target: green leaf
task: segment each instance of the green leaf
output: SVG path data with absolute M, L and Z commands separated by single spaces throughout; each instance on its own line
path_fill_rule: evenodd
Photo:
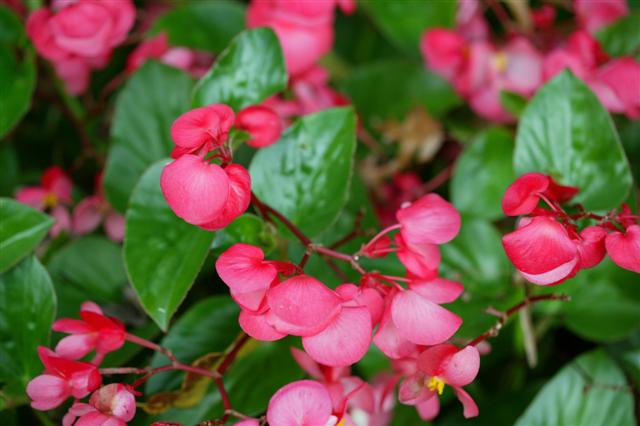
M 469 147 L 467 147 L 457 161 L 450 188 L 452 202 L 462 213 L 481 218 L 492 220 L 502 217 L 501 201 L 505 190 L 515 179 L 512 162 L 514 146 L 514 140 L 510 132 L 503 128 L 495 127 L 482 132 Z
M 275 33 L 270 28 L 258 28 L 240 33 L 220 55 L 213 66 L 205 76 L 199 81 L 194 89 L 192 102 L 194 107 L 215 103 L 222 103 L 227 104 L 237 111 L 252 104 L 258 104 L 272 95 L 286 89 L 288 78 L 281 48 Z
M 0 198 L 0 272 L 4 272 L 19 261 L 35 248 L 46 235 L 48 231 L 54 222 L 53 218 L 30 207 L 8 198 Z
M 29 380 L 41 372 L 43 368 L 37 353 L 37 347 L 42 345 L 47 346 L 49 342 L 51 325 L 55 316 L 56 304 L 56 296 L 46 269 L 31 255 L 11 270 L 0 275 L 0 381 L 12 385 L 12 389 L 18 388 L 23 390 Z
M 345 79 L 341 86 L 342 90 L 347 94 L 354 104 L 359 115 L 363 117 L 366 122 L 375 123 L 390 118 L 402 119 L 414 106 L 422 106 L 431 114 L 438 117 L 443 115 L 454 107 L 459 105 L 461 101 L 448 83 L 438 76 L 427 70 L 420 64 L 394 59 L 364 65 L 357 68 Z
M 586 339 L 601 342 L 610 342 L 624 338 L 640 328 L 640 280 L 637 274 L 619 267 L 607 258 L 601 264 L 594 268 L 582 271 L 574 278 L 562 284 L 562 292 L 568 294 L 571 298 L 570 302 L 561 304 L 561 314 L 566 326 L 575 333 Z
M 258 151 L 251 162 L 250 169 L 252 180 L 252 188 L 259 198 L 283 214 L 308 235 L 315 236 L 328 228 L 336 220 L 347 200 L 353 166 L 353 158 L 355 147 L 355 116 L 351 108 L 334 108 L 304 117 L 288 128 L 276 144 Z
M 621 371 L 603 350 L 598 349 L 582 355 L 564 367 L 544 386 L 524 413 L 517 421 L 516 426 L 557 425 L 606 426 L 626 426 L 635 424 L 633 398 L 630 390 L 610 388 L 627 384 Z M 597 385 L 587 389 L 583 387 L 590 383 Z
M 239 307 L 229 296 L 214 296 L 201 301 L 190 308 L 177 320 L 161 343 L 163 347 L 171 350 L 178 360 L 184 363 L 190 364 L 202 355 L 213 352 L 222 352 L 231 345 L 240 331 L 238 323 Z M 172 390 L 179 387 L 183 374 L 178 372 L 170 372 L 154 376 L 146 383 L 146 394 Z M 163 354 L 155 353 L 150 366 L 155 367 L 167 364 L 168 360 Z
M 500 91 L 500 100 L 502 105 L 505 109 L 516 117 L 520 117 L 525 109 L 527 105 L 528 99 L 522 96 L 517 93 L 504 90 Z
M 58 312 L 60 317 L 75 317 L 82 302 L 90 300 L 100 303 L 118 303 L 122 301 L 123 289 L 128 282 L 122 257 L 121 246 L 103 237 L 93 236 L 87 236 L 72 242 L 53 254 L 46 266 L 56 287 L 56 291 L 60 300 Z
M 457 3 L 453 1 L 404 1 L 370 0 L 361 3 L 375 22 L 390 40 L 400 47 L 417 55 L 421 36 L 427 29 L 435 27 L 445 27 L 449 28 L 454 25 L 457 8 Z
M 451 242 L 441 246 L 443 261 L 443 270 L 453 278 L 459 280 L 464 283 L 467 289 L 485 295 L 490 294 L 497 295 L 504 292 L 505 288 L 509 286 L 511 271 L 510 264 L 504 252 L 501 242 L 501 235 L 491 223 L 483 220 L 463 217 L 461 230 L 457 237 Z
M 128 276 L 145 310 L 161 329 L 166 331 L 170 319 L 188 292 L 205 259 L 214 234 L 184 222 L 174 214 L 163 197 L 160 186 L 160 175 L 163 168 L 169 161 L 163 160 L 151 166 L 142 177 L 134 189 L 126 216 L 124 248 L 124 256 Z
M 19 168 L 18 164 L 18 160 L 15 149 L 10 144 L 0 145 L 0 196 L 12 196 L 17 182 Z
M 192 2 L 176 7 L 156 20 L 153 25 L 151 32 L 155 34 L 163 31 L 167 33 L 171 45 L 180 46 L 217 53 L 221 51 L 227 46 L 234 36 L 244 29 L 245 15 L 245 7 L 237 1 L 218 0 L 213 2 Z M 185 32 L 185 28 L 190 29 Z
M 514 155 L 514 167 L 518 175 L 528 172 L 540 172 L 552 175 L 562 184 L 580 187 L 580 191 L 574 200 L 578 203 L 582 203 L 587 210 L 607 210 L 618 206 L 627 196 L 632 184 L 632 178 L 627 160 L 611 118 L 597 98 L 586 85 L 569 71 L 564 71 L 541 88 L 531 101 L 525 111 L 519 124 Z
M 640 22 L 640 13 L 634 13 L 620 19 L 609 25 L 601 29 L 596 33 L 596 37 L 600 43 L 602 48 L 610 55 L 614 57 L 623 56 L 632 56 L 640 54 L 640 25 L 637 24 Z
M 131 191 L 140 177 L 151 164 L 169 155 L 174 146 L 170 136 L 170 127 L 174 120 L 189 109 L 189 96 L 194 83 L 184 71 L 148 60 L 128 81 L 117 98 L 111 134 L 112 142 L 105 169 L 104 184 L 106 195 L 111 205 L 120 212 L 124 214 Z
M 32 48 L 24 46 L 25 35 L 20 21 L 10 9 L 0 5 L 0 112 L 0 138 L 8 133 L 19 121 L 29 108 L 35 84 L 36 76 L 35 56 Z M 22 52 L 16 52 L 19 47 Z
M 213 242 L 212 248 L 218 255 L 225 251 L 234 244 L 239 243 L 249 244 L 260 247 L 264 251 L 265 255 L 271 252 L 276 247 L 276 231 L 273 225 L 267 223 L 259 217 L 253 214 L 247 213 L 237 218 L 228 226 L 216 233 L 216 236 Z

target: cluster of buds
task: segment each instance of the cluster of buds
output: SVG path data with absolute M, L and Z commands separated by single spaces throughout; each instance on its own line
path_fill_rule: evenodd
M 98 425 L 107 424 L 115 426 L 123 426 L 134 417 L 136 408 L 135 401 L 136 393 L 130 385 L 115 383 L 102 386 L 102 377 L 98 368 L 105 355 L 122 347 L 127 337 L 125 327 L 116 319 L 105 316 L 99 307 L 91 302 L 84 302 L 81 307 L 80 320 L 63 318 L 56 321 L 52 327 L 54 331 L 69 333 L 67 337 L 61 339 L 53 351 L 45 347 L 39 347 L 38 352 L 45 369 L 44 373 L 31 380 L 27 387 L 27 393 L 32 401 L 31 406 L 38 410 L 50 410 L 59 406 L 69 398 L 74 398 L 74 402 L 63 420 L 63 426 L 80 425 Z M 95 352 L 93 359 L 89 362 L 78 360 Z M 90 395 L 88 403 L 78 401 Z
M 235 129 L 249 133 L 250 139 L 246 142 L 253 147 L 266 147 L 276 142 L 281 132 L 281 123 L 277 114 L 268 108 L 260 106 L 251 106 L 239 112 L 237 117 L 229 106 L 222 104 L 212 104 L 207 106 L 188 111 L 176 119 L 171 128 L 171 136 L 176 145 L 171 154 L 175 160 L 164 168 L 161 177 L 161 189 L 168 203 L 176 214 L 187 222 L 208 230 L 217 230 L 225 227 L 248 208 L 251 197 L 251 180 L 248 172 L 243 166 L 231 163 L 233 141 L 228 135 L 235 123 Z M 220 164 L 211 161 L 218 159 Z
M 72 181 L 66 172 L 59 167 L 53 166 L 46 169 L 43 174 L 39 185 L 23 187 L 16 194 L 16 200 L 41 211 L 47 211 L 56 221 L 49 234 L 54 238 L 64 231 L 78 236 L 87 234 L 93 231 L 102 223 L 107 236 L 114 241 L 121 241 L 124 236 L 124 217 L 112 209 L 105 197 L 102 185 L 102 172 L 97 176 L 94 195 L 89 196 L 77 203 L 71 214 L 69 209 L 73 203 L 72 193 L 73 187 Z
M 561 205 L 571 200 L 578 192 L 577 188 L 559 185 L 549 176 L 539 173 L 527 173 L 516 180 L 506 189 L 502 202 L 503 212 L 509 216 L 527 215 L 518 220 L 517 230 L 504 236 L 502 240 L 506 254 L 523 277 L 533 283 L 540 285 L 554 285 L 574 276 L 579 270 L 593 267 L 600 263 L 606 254 L 620 267 L 640 273 L 640 218 L 632 213 L 625 204 L 619 211 L 615 210 L 604 216 L 586 212 L 579 206 L 578 213 L 568 214 Z M 597 220 L 597 224 L 579 229 L 579 219 L 590 219 Z M 537 207 L 541 199 L 549 208 Z

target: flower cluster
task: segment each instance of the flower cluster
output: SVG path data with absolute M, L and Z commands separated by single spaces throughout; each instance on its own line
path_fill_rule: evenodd
M 568 214 L 561 205 L 571 200 L 578 192 L 577 188 L 559 185 L 549 176 L 539 173 L 527 173 L 516 180 L 506 189 L 502 202 L 502 207 L 505 214 L 511 216 L 527 215 L 519 220 L 517 230 L 504 236 L 502 241 L 506 254 L 524 278 L 533 283 L 541 285 L 554 285 L 574 276 L 579 270 L 593 267 L 600 263 L 607 252 L 616 264 L 623 268 L 640 273 L 640 218 L 633 215 L 628 207 L 623 206 L 620 211 L 613 211 L 603 217 L 586 211 L 579 207 L 578 213 Z M 595 225 L 579 228 L 579 219 L 594 219 L 599 222 Z M 540 200 L 545 202 L 548 209 L 538 207 Z
M 127 72 L 132 73 L 140 67 L 149 59 L 156 59 L 163 63 L 188 72 L 195 77 L 202 77 L 210 67 L 213 60 L 213 56 L 205 52 L 199 52 L 184 47 L 170 46 L 167 34 L 163 32 L 154 37 L 144 41 L 137 46 L 129 56 L 127 60 Z
M 41 211 L 47 211 L 56 221 L 49 234 L 54 238 L 64 231 L 69 232 L 73 235 L 83 235 L 92 232 L 103 222 L 105 231 L 108 237 L 115 241 L 122 241 L 124 234 L 124 217 L 113 210 L 105 198 L 102 186 L 102 173 L 99 174 L 96 180 L 96 193 L 80 201 L 74 208 L 70 215 L 69 208 L 73 202 L 72 195 L 73 185 L 71 179 L 64 170 L 57 166 L 53 166 L 46 169 L 42 175 L 40 185 L 23 187 L 16 194 L 16 200 Z
M 57 407 L 72 396 L 75 400 L 63 420 L 63 426 L 108 424 L 116 426 L 124 426 L 135 415 L 135 391 L 128 385 L 114 383 L 102 386 L 102 377 L 98 367 L 106 354 L 122 347 L 126 338 L 125 328 L 118 320 L 105 316 L 97 305 L 91 302 L 84 302 L 81 308 L 81 320 L 64 318 L 56 321 L 52 327 L 54 331 L 69 333 L 67 337 L 60 340 L 54 351 L 44 347 L 37 349 L 45 369 L 44 373 L 31 380 L 27 387 L 27 394 L 32 401 L 31 406 L 39 410 L 49 410 Z M 91 362 L 78 361 L 94 351 L 95 355 Z M 91 395 L 87 403 L 77 401 Z
M 462 323 L 463 319 L 439 305 L 455 301 L 463 291 L 463 284 L 438 277 L 440 254 L 438 246 L 452 240 L 460 230 L 460 216 L 456 209 L 437 194 L 427 194 L 414 202 L 403 205 L 396 213 L 397 223 L 383 230 L 360 249 L 359 256 L 376 258 L 394 252 L 407 270 L 406 278 L 363 272 L 359 285 L 347 282 L 333 290 L 318 280 L 305 274 L 296 265 L 286 262 L 265 260 L 263 251 L 258 247 L 241 243 L 233 245 L 218 258 L 215 270 L 229 288 L 231 296 L 241 307 L 239 322 L 245 332 L 258 340 L 273 341 L 289 335 L 300 336 L 305 353 L 293 352 L 296 359 L 315 377 L 331 383 L 336 381 L 335 372 L 359 361 L 373 342 L 386 356 L 404 365 L 424 352 L 438 347 L 452 337 Z M 447 345 L 449 358 L 419 364 L 433 380 L 452 385 L 467 407 L 470 397 L 458 387 L 470 382 L 477 374 L 477 365 L 467 381 L 452 379 L 445 373 L 433 373 L 447 364 L 453 370 L 469 367 L 456 361 L 465 357 L 456 358 Z M 433 392 L 425 391 L 431 382 L 420 381 L 421 403 L 429 400 L 434 414 Z M 326 416 L 339 414 L 346 404 L 332 393 L 335 408 Z M 345 399 L 345 390 L 354 386 L 341 386 L 338 395 Z M 401 402 L 416 405 L 418 400 L 400 398 Z M 401 375 L 412 376 L 419 370 L 417 366 L 412 372 L 402 371 Z M 466 415 L 476 415 L 478 409 L 466 408 Z M 317 368 L 316 363 L 331 372 L 328 376 Z M 310 247 L 322 253 L 322 247 Z M 477 349 L 464 349 L 466 354 Z M 397 230 L 392 239 L 388 234 Z
M 231 163 L 232 142 L 229 138 L 229 133 L 234 125 L 237 130 L 249 133 L 250 140 L 246 142 L 255 147 L 264 147 L 275 143 L 281 133 L 281 123 L 276 113 L 265 107 L 251 106 L 241 111 L 237 117 L 229 106 L 222 104 L 213 104 L 186 112 L 176 119 L 171 128 L 171 136 L 176 145 L 170 156 L 176 159 L 164 168 L 161 177 L 161 189 L 168 203 L 176 214 L 187 222 L 209 230 L 223 229 L 248 208 L 251 197 L 251 180 L 248 172 L 243 166 Z M 220 165 L 209 161 L 220 159 Z
M 610 59 L 602 50 L 597 40 L 587 31 L 579 29 L 565 40 L 555 37 L 551 40 L 534 40 L 524 35 L 512 34 L 504 46 L 497 47 L 490 41 L 487 26 L 476 2 L 469 0 L 462 3 L 459 12 L 457 30 L 432 28 L 423 35 L 421 47 L 427 66 L 452 83 L 458 93 L 465 97 L 473 109 L 484 118 L 498 122 L 511 122 L 516 120 L 501 104 L 501 91 L 509 91 L 528 98 L 545 82 L 567 67 L 591 87 L 606 108 L 613 112 L 623 113 L 632 118 L 640 117 L 640 79 L 636 78 L 640 70 L 640 64 L 633 56 Z M 575 7 L 579 22 L 591 31 L 627 13 L 625 1 L 607 3 L 576 1 Z M 554 9 L 547 8 L 536 14 L 538 24 L 547 28 L 555 15 Z
M 113 49 L 124 41 L 135 20 L 135 8 L 131 0 L 112 1 L 106 0 L 54 0 L 50 8 L 39 8 L 29 16 L 26 25 L 26 30 L 40 55 L 52 62 L 57 74 L 65 83 L 68 93 L 77 94 L 85 92 L 89 84 L 91 70 L 104 68 L 108 63 Z

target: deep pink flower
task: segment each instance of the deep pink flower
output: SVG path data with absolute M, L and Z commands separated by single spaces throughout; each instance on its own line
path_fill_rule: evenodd
M 65 82 L 68 90 L 73 94 L 79 94 L 86 90 L 89 78 L 88 73 L 91 68 L 102 68 L 106 65 L 113 49 L 124 41 L 135 20 L 135 8 L 131 0 L 124 0 L 117 2 L 109 1 L 80 0 L 73 2 L 57 2 L 53 9 L 41 8 L 33 12 L 27 20 L 26 29 L 39 54 L 51 61 L 59 75 Z
M 231 296 L 245 310 L 257 312 L 263 303 L 267 291 L 271 285 L 277 278 L 277 271 L 275 266 L 264 260 L 264 253 L 260 248 L 247 244 L 239 243 L 232 246 L 219 256 L 216 262 L 216 271 L 223 281 L 230 289 Z
M 130 386 L 118 383 L 114 383 L 102 387 L 94 392 L 91 396 L 88 404 L 80 402 L 75 402 L 71 407 L 63 419 L 63 426 L 126 426 L 128 422 L 132 420 L 135 415 L 136 407 L 135 397 L 133 391 Z
M 350 283 L 340 285 L 336 289 L 336 293 L 343 299 L 343 306 L 353 307 L 358 306 L 365 306 L 369 311 L 372 325 L 375 326 L 380 320 L 384 311 L 384 300 L 377 288 L 361 286 L 359 287 Z
M 72 359 L 80 359 L 95 349 L 100 360 L 107 353 L 117 350 L 124 345 L 126 330 L 122 323 L 116 319 L 105 316 L 99 306 L 92 302 L 83 302 L 80 313 L 81 320 L 65 318 L 56 320 L 52 326 L 53 331 L 68 333 L 71 335 L 60 340 L 55 348 L 56 353 L 65 358 Z
M 408 276 L 426 279 L 436 278 L 441 259 L 440 250 L 436 244 L 432 244 L 414 245 L 405 243 L 404 239 L 400 233 L 394 236 L 398 249 L 396 254 L 403 265 L 407 270 Z
M 635 272 L 640 273 L 640 225 L 632 224 L 626 228 L 624 233 L 617 231 L 613 232 L 607 236 L 605 241 L 607 253 L 616 264 L 621 267 Z
M 574 0 L 574 9 L 580 24 L 590 32 L 594 33 L 599 29 L 615 21 L 629 13 L 626 0 L 608 0 L 604 1 L 584 0 Z
M 226 206 L 230 190 L 230 184 L 228 176 L 222 168 L 216 164 L 210 164 L 198 156 L 189 154 L 185 154 L 166 166 L 162 172 L 160 182 L 163 194 L 169 205 L 177 216 L 194 225 L 201 225 L 214 221 Z
M 543 4 L 538 8 L 531 11 L 531 16 L 534 26 L 539 29 L 547 29 L 553 26 L 554 22 L 556 18 L 556 9 L 552 5 L 548 4 Z
M 593 267 L 599 264 L 603 259 L 606 253 L 605 244 L 605 240 L 607 236 L 607 231 L 601 227 L 597 226 L 589 226 L 581 231 L 577 240 L 577 247 L 580 258 L 580 269 L 585 269 Z
M 373 343 L 387 356 L 392 359 L 400 359 L 410 355 L 417 350 L 417 345 L 413 343 L 401 335 L 400 331 L 393 321 L 391 313 L 391 303 L 388 302 L 379 325 L 373 337 Z M 391 299 L 394 293 L 387 298 Z
M 275 143 L 279 138 L 282 131 L 282 123 L 279 115 L 270 108 L 264 106 L 254 105 L 241 110 L 237 115 L 235 124 L 238 129 L 246 131 L 250 134 L 250 139 L 246 141 L 247 145 L 257 148 L 267 147 Z
M 614 60 L 605 65 L 598 70 L 595 77 L 597 81 L 606 86 L 612 93 L 615 98 L 608 101 L 606 99 L 610 99 L 610 95 L 604 95 L 595 88 L 594 89 L 601 98 L 608 96 L 603 102 L 607 108 L 613 112 L 623 113 L 634 120 L 640 118 L 640 62 L 631 57 L 622 57 Z
M 332 401 L 328 391 L 323 385 L 315 381 L 307 380 L 301 380 L 286 385 L 277 391 L 272 397 L 269 403 L 266 416 L 269 424 L 273 426 L 333 426 L 337 423 L 338 419 L 332 415 Z
M 458 0 L 458 10 L 456 16 L 456 29 L 458 33 L 464 36 L 466 40 L 481 39 L 486 39 L 489 35 L 489 26 L 483 15 L 483 6 L 480 0 Z
M 124 217 L 112 209 L 105 196 L 102 184 L 103 174 L 99 173 L 96 179 L 96 191 L 95 195 L 87 197 L 78 203 L 73 210 L 72 221 L 72 232 L 77 235 L 83 235 L 92 232 L 103 222 L 105 231 L 108 237 L 114 241 L 122 241 L 124 234 Z
M 456 32 L 446 29 L 434 28 L 424 33 L 422 37 L 420 46 L 422 54 L 428 66 L 445 79 L 451 80 L 465 68 L 468 54 L 468 45 L 464 38 Z
M 508 257 L 521 274 L 530 282 L 541 285 L 550 285 L 559 283 L 573 276 L 579 268 L 580 257 L 576 243 L 572 240 L 564 226 L 552 218 L 545 216 L 539 216 L 528 220 L 526 224 L 515 231 L 505 235 L 502 239 L 503 246 Z
M 181 155 L 201 152 L 206 153 L 222 145 L 227 139 L 229 131 L 233 125 L 235 117 L 233 110 L 228 106 L 224 104 L 212 104 L 204 107 L 193 109 L 183 114 L 175 120 L 171 127 L 171 135 L 176 147 L 172 153 L 172 158 L 179 158 Z
M 31 186 L 20 189 L 16 194 L 16 200 L 39 210 L 55 207 L 60 204 L 67 205 L 71 203 L 72 182 L 64 170 L 56 166 L 52 166 L 45 170 L 41 178 L 41 182 L 39 186 Z
M 517 216 L 531 213 L 536 207 L 540 199 L 540 194 L 544 194 L 550 186 L 550 177 L 541 173 L 526 173 L 515 180 L 505 191 L 502 201 L 502 209 L 505 214 L 509 216 Z
M 401 233 L 402 237 L 406 243 L 418 246 L 432 244 L 443 244 L 450 241 L 458 234 L 460 227 L 460 215 L 454 206 L 435 193 L 423 195 L 420 199 L 397 211 L 396 217 L 401 226 Z
M 83 398 L 101 385 L 101 377 L 97 366 L 89 363 L 70 360 L 61 357 L 46 347 L 38 347 L 38 353 L 45 368 L 45 372 L 31 380 L 28 384 L 26 390 L 27 394 L 32 401 L 31 405 L 34 409 L 46 411 L 57 407 L 69 397 Z
M 198 226 L 208 230 L 216 230 L 221 229 L 227 226 L 239 216 L 246 211 L 249 206 L 251 199 L 251 181 L 249 173 L 243 166 L 236 164 L 230 164 L 223 169 L 228 178 L 229 186 L 228 198 L 221 212 L 212 220 Z

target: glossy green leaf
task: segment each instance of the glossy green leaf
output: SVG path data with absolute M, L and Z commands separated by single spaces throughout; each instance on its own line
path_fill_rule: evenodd
M 270 253 L 276 246 L 276 231 L 275 227 L 254 214 L 246 213 L 237 218 L 228 226 L 216 233 L 216 236 L 213 242 L 212 248 L 218 255 L 236 243 L 242 243 L 249 244 L 260 247 L 266 254 Z
M 53 218 L 43 213 L 23 204 L 11 199 L 4 198 L 0 198 L 0 272 L 3 272 L 15 264 L 32 251 L 45 236 L 54 222 Z
M 574 278 L 562 284 L 562 292 L 568 294 L 571 298 L 570 302 L 561 304 L 559 313 L 566 326 L 575 333 L 586 339 L 601 342 L 609 342 L 619 340 L 640 329 L 640 279 L 637 274 L 619 267 L 607 258 L 601 264 L 594 268 L 582 271 Z
M 453 1 L 403 1 L 370 0 L 361 3 L 385 35 L 398 46 L 410 52 L 418 53 L 420 39 L 425 30 L 435 27 L 450 27 L 454 26 L 457 7 L 457 3 Z
M 463 217 L 461 230 L 457 237 L 451 242 L 441 246 L 443 262 L 442 267 L 443 271 L 449 276 L 464 283 L 466 289 L 479 295 L 485 296 L 489 294 L 496 296 L 504 293 L 510 284 L 511 267 L 502 247 L 500 234 L 492 224 L 486 221 L 469 217 Z
M 309 235 L 316 236 L 329 227 L 336 220 L 347 200 L 353 166 L 353 158 L 355 147 L 355 116 L 351 108 L 335 108 L 304 117 L 287 129 L 276 144 L 258 151 L 251 162 L 250 169 L 253 190 L 260 199 L 276 209 Z
M 177 320 L 161 343 L 163 347 L 170 349 L 177 358 L 184 363 L 191 363 L 204 354 L 215 352 L 224 352 L 233 342 L 240 331 L 238 323 L 239 307 L 229 296 L 214 296 L 201 301 L 194 305 Z M 178 372 L 154 376 L 147 382 L 146 393 L 151 394 L 162 391 L 168 391 L 178 387 L 182 379 L 182 374 Z M 155 367 L 167 364 L 167 358 L 157 352 L 152 359 L 151 366 Z
M 505 110 L 517 117 L 521 116 L 526 107 L 528 102 L 527 98 L 526 98 L 519 94 L 511 91 L 502 90 L 500 93 L 500 99 L 501 103 Z
M 505 190 L 515 179 L 512 162 L 514 146 L 514 139 L 510 132 L 502 128 L 491 128 L 480 134 L 470 146 L 466 148 L 457 161 L 450 188 L 452 202 L 461 212 L 478 218 L 495 219 L 502 217 L 501 201 Z
M 205 259 L 214 234 L 184 222 L 174 214 L 163 197 L 159 183 L 161 171 L 168 161 L 163 160 L 154 164 L 146 171 L 133 191 L 126 217 L 124 248 L 124 256 L 128 276 L 145 310 L 161 329 L 166 330 L 170 319 L 188 292 Z
M 221 51 L 227 46 L 234 36 L 244 29 L 245 15 L 244 7 L 240 2 L 227 0 L 218 0 L 213 2 L 195 1 L 178 6 L 162 16 L 155 21 L 152 28 L 152 33 L 167 32 L 171 45 L 180 46 L 217 53 Z M 190 29 L 185 32 L 185 28 Z
M 153 61 L 148 61 L 127 82 L 117 98 L 111 133 L 112 142 L 105 169 L 104 184 L 106 195 L 111 205 L 120 212 L 124 213 L 132 190 L 139 178 L 151 164 L 163 158 L 168 157 L 174 145 L 170 137 L 170 127 L 174 120 L 189 109 L 189 98 L 193 83 L 190 77 L 182 71 Z
M 89 300 L 99 303 L 117 303 L 122 300 L 123 290 L 128 281 L 126 274 L 120 245 L 113 242 L 103 237 L 93 236 L 88 236 L 73 241 L 54 253 L 46 265 L 53 281 L 60 299 L 58 312 L 60 317 L 76 317 L 82 302 Z
M 605 210 L 617 207 L 627 196 L 632 184 L 632 178 L 627 160 L 615 128 L 608 113 L 588 87 L 569 71 L 564 71 L 539 90 L 526 109 L 519 124 L 514 155 L 514 168 L 518 175 L 528 172 L 540 172 L 552 175 L 562 184 L 576 186 L 581 189 L 574 201 L 583 204 L 587 210 Z
M 56 304 L 56 295 L 46 270 L 35 257 L 29 256 L 14 268 L 0 275 L 0 381 L 14 386 L 20 389 L 24 388 L 29 380 L 42 371 L 42 366 L 37 353 L 37 347 L 42 345 L 47 346 L 49 342 L 51 325 L 55 316 Z
M 414 106 L 422 106 L 431 114 L 435 116 L 441 116 L 461 103 L 460 99 L 455 93 L 450 85 L 440 77 L 429 71 L 421 64 L 394 59 L 363 65 L 355 69 L 341 84 L 341 89 L 347 94 L 354 104 L 359 114 L 369 123 L 374 123 L 391 118 L 402 119 Z
M 541 390 L 517 422 L 517 426 L 555 425 L 608 426 L 626 426 L 635 424 L 633 397 L 631 392 L 620 389 L 612 389 L 611 386 L 627 385 L 622 372 L 609 356 L 600 348 L 582 355 L 561 369 Z M 588 383 L 604 385 L 584 388 Z
M 35 55 L 31 47 L 25 45 L 25 34 L 19 19 L 11 10 L 4 6 L 0 6 L 0 112 L 0 138 L 9 132 L 18 122 L 30 107 L 32 94 L 35 87 L 36 70 Z
M 609 25 L 601 29 L 596 33 L 596 37 L 600 43 L 601 47 L 610 55 L 614 57 L 623 56 L 637 56 L 640 52 L 640 19 L 640 13 L 634 13 L 620 19 Z
M 215 103 L 224 103 L 229 105 L 236 111 L 252 104 L 258 104 L 272 95 L 285 89 L 287 85 L 288 77 L 281 48 L 275 33 L 269 28 L 258 28 L 240 33 L 220 55 L 211 69 L 197 84 L 194 90 L 192 102 L 194 107 Z

